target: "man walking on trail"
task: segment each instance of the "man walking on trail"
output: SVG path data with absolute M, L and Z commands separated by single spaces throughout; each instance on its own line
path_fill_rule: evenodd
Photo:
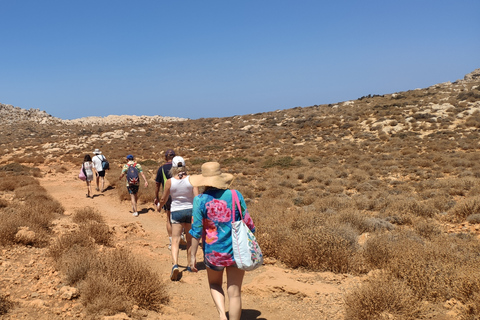
M 137 205 L 138 197 L 139 183 L 140 185 L 139 173 L 145 182 L 145 187 L 148 187 L 148 182 L 143 172 L 141 165 L 134 162 L 134 158 L 133 155 L 127 155 L 127 164 L 125 164 L 120 175 L 119 180 L 121 180 L 126 174 L 127 178 L 127 189 L 131 197 L 132 207 L 134 217 L 138 217 Z
M 165 159 L 166 163 L 161 166 L 158 170 L 155 180 L 156 184 L 155 193 L 155 198 L 154 202 L 157 207 L 158 212 L 163 208 L 158 208 L 159 201 L 159 197 L 160 185 L 162 188 L 162 194 L 165 187 L 165 182 L 170 178 L 171 178 L 170 174 L 170 170 L 172 167 L 172 159 L 176 156 L 175 152 L 171 149 L 167 149 L 165 153 Z M 166 227 L 170 242 L 169 249 L 171 248 L 172 232 L 172 228 L 170 216 L 171 212 L 170 213 L 171 203 L 171 197 L 169 196 L 168 200 L 163 207 L 166 213 Z
M 105 186 L 105 172 L 102 161 L 107 159 L 105 157 L 99 149 L 95 149 L 93 153 L 96 155 L 92 158 L 92 160 L 93 164 L 97 172 L 96 179 L 96 191 L 100 191 L 100 189 L 102 193 L 105 191 L 104 184 Z M 100 180 L 101 182 L 101 189 L 99 187 L 100 185 Z

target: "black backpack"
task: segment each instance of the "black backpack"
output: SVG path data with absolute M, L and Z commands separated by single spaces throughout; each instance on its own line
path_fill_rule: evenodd
M 126 175 L 128 184 L 131 185 L 138 185 L 139 183 L 139 173 L 137 168 L 136 167 L 136 163 L 132 164 L 134 165 L 127 165 L 130 167 L 128 167 Z

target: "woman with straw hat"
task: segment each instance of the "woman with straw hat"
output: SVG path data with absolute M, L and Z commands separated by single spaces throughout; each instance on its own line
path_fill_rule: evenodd
M 226 320 L 225 301 L 225 295 L 222 287 L 223 283 L 223 273 L 226 269 L 227 281 L 227 291 L 229 299 L 229 320 L 239 320 L 241 316 L 242 305 L 241 300 L 241 288 L 245 271 L 237 268 L 233 254 L 231 235 L 232 223 L 232 191 L 236 192 L 241 206 L 241 213 L 238 209 L 234 211 L 235 221 L 241 220 L 243 211 L 244 220 L 250 230 L 255 231 L 255 227 L 246 207 L 243 196 L 237 190 L 228 190 L 233 179 L 233 174 L 222 173 L 219 162 L 207 162 L 202 165 L 200 175 L 190 175 L 190 181 L 193 186 L 205 186 L 204 193 L 194 198 L 193 205 L 193 218 L 191 231 L 192 239 L 191 259 L 194 272 L 198 271 L 196 267 L 196 254 L 201 236 L 202 238 L 203 252 L 211 295 L 215 304 L 221 320 Z

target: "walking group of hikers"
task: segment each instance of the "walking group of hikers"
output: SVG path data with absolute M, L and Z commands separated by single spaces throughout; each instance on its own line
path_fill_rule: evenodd
M 232 236 L 236 223 L 243 221 L 251 232 L 255 232 L 255 227 L 249 214 L 242 194 L 238 191 L 229 189 L 230 185 L 234 178 L 232 174 L 222 172 L 219 162 L 208 162 L 203 164 L 201 168 L 201 174 L 189 175 L 185 161 L 182 156 L 177 156 L 172 148 L 165 151 L 165 163 L 158 169 L 155 180 L 156 184 L 154 203 L 157 211 L 166 211 L 166 227 L 171 246 L 172 264 L 170 279 L 176 282 L 179 278 L 180 270 L 178 261 L 180 242 L 183 232 L 186 238 L 187 264 L 183 272 L 198 272 L 196 255 L 201 238 L 205 266 L 211 294 L 221 320 L 227 320 L 225 305 L 225 294 L 223 288 L 223 274 L 226 270 L 227 282 L 227 292 L 229 299 L 229 320 L 241 319 L 241 288 L 245 271 L 238 257 L 238 253 L 234 252 Z M 136 163 L 133 155 L 127 155 L 127 163 L 123 166 L 119 179 L 126 177 L 126 187 L 131 197 L 133 216 L 138 217 L 137 198 L 141 175 L 147 188 L 148 184 L 140 164 Z M 85 156 L 82 168 L 86 177 L 88 190 L 87 197 L 92 197 L 92 181 L 95 174 L 97 185 L 96 191 L 104 191 L 105 168 L 101 165 L 107 160 L 100 150 L 95 149 L 93 160 L 89 155 Z M 203 188 L 202 194 L 199 193 L 199 187 Z M 161 188 L 163 192 L 160 197 Z

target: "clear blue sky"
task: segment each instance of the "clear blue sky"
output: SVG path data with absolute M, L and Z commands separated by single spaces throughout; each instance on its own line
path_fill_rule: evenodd
M 425 87 L 438 83 L 457 80 L 480 66 L 480 0 L 369 0 L 365 1 L 277 0 L 236 1 L 220 0 L 141 0 L 137 1 L 111 0 L 0 0 L 0 103 L 9 104 L 26 109 L 37 108 L 64 120 L 88 116 L 125 115 L 155 115 L 194 118 L 220 117 L 331 103 L 355 99 L 368 94 L 383 94 Z

